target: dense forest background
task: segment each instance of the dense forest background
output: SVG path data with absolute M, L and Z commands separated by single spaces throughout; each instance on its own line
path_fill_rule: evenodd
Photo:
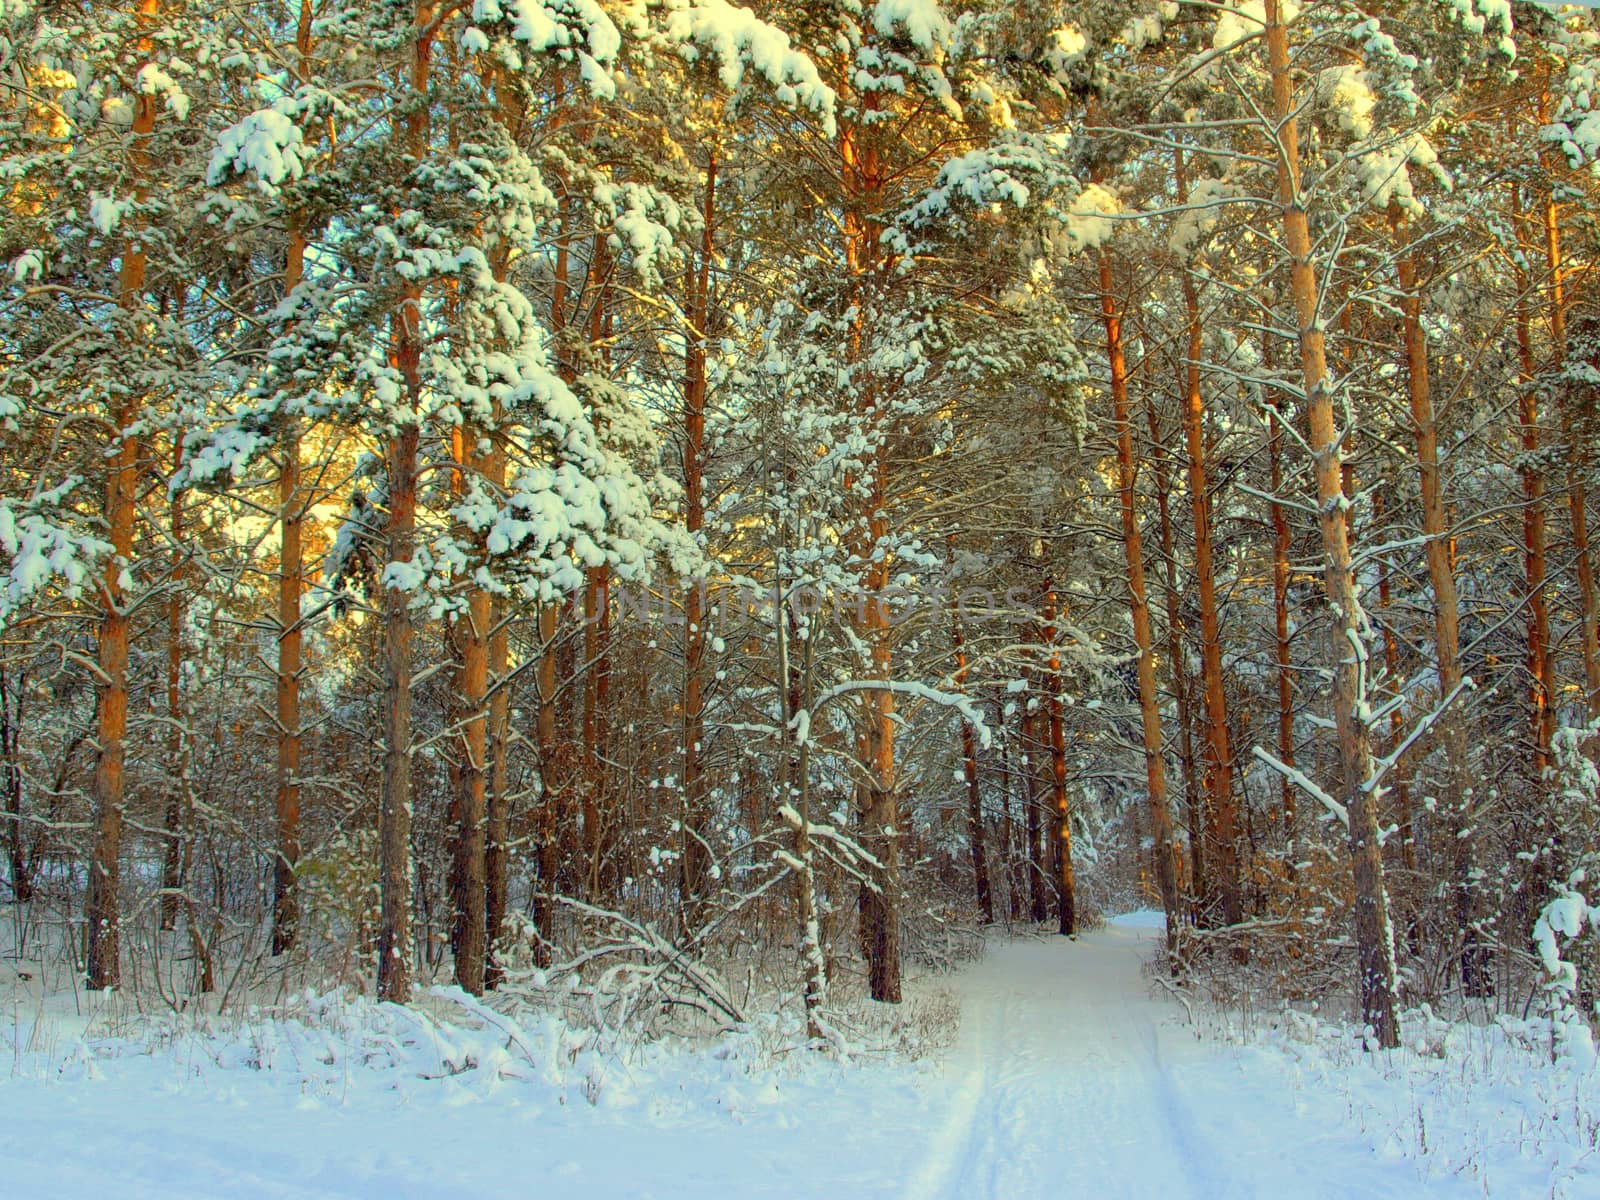
M 1211 4 L 654 0 L 250 0 L 205 4 L 0 1 L 0 826 L 17 938 L 53 944 L 89 984 L 187 997 L 342 978 L 404 1001 L 419 976 L 482 993 L 515 969 L 666 989 L 721 1021 L 745 1014 L 729 975 L 757 971 L 826 1038 L 830 989 L 899 1000 L 902 961 L 959 957 L 984 923 L 1049 921 L 1068 934 L 1103 909 L 1163 908 L 1172 969 L 1213 985 L 1355 1000 L 1377 1039 L 1392 1044 L 1397 1003 L 1523 1007 L 1583 923 L 1560 918 L 1594 864 L 1600 637 L 1586 498 L 1595 490 L 1600 314 L 1592 281 L 1600 44 L 1589 10 L 1495 0 Z

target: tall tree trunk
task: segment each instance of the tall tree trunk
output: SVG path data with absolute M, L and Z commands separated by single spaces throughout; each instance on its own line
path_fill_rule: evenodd
M 586 569 L 583 614 L 584 650 L 583 775 L 583 861 L 580 881 L 584 897 L 592 902 L 599 902 L 604 843 L 607 771 L 600 743 L 600 734 L 605 719 L 601 711 L 601 661 L 607 652 L 602 637 L 602 608 L 609 605 L 609 574 L 606 567 Z
M 114 454 L 108 456 L 103 514 L 111 548 L 101 581 L 101 615 L 97 631 L 98 658 L 96 736 L 98 752 L 93 789 L 97 825 L 86 900 L 88 943 L 86 983 L 91 990 L 114 988 L 120 984 L 120 857 L 125 804 L 125 769 L 128 696 L 129 622 L 124 574 L 131 569 L 139 474 L 140 441 L 136 428 L 138 405 L 136 398 L 121 392 L 114 403 L 110 421 L 115 430 Z M 148 190 L 149 141 L 155 125 L 158 96 L 142 92 L 134 96 L 127 170 L 136 202 L 143 202 Z M 121 255 L 117 292 L 122 319 L 131 326 L 143 301 L 147 254 L 138 232 L 130 230 Z M 138 0 L 139 55 L 147 60 L 154 49 L 151 37 L 159 11 L 159 0 Z
M 169 787 L 164 820 L 162 887 L 159 909 L 160 930 L 170 931 L 176 928 L 182 886 L 182 843 L 188 781 L 187 757 L 188 743 L 181 693 L 184 653 L 182 635 L 186 604 L 184 496 L 180 491 L 169 500 L 169 529 L 175 560 L 168 582 L 173 591 L 167 606 L 166 714 L 168 719 L 167 744 Z M 180 470 L 183 458 L 182 437 L 175 439 L 173 472 Z
M 1596 607 L 1596 584 L 1587 526 L 1585 476 L 1590 466 L 1586 444 L 1574 436 L 1570 441 L 1567 483 L 1569 510 L 1581 609 L 1583 666 L 1585 673 L 1584 696 L 1586 713 L 1591 721 L 1600 719 L 1600 611 Z
M 982 924 L 992 924 L 996 920 L 986 853 L 984 820 L 978 768 L 975 730 L 971 721 L 963 717 L 960 723 L 963 775 L 967 796 L 968 838 L 978 910 Z M 965 693 L 968 674 L 968 665 L 959 604 L 952 608 L 952 638 L 956 661 L 955 683 L 958 691 Z
M 1058 597 L 1052 582 L 1047 576 L 1043 582 L 1043 635 L 1047 650 L 1046 670 L 1043 681 L 1048 689 L 1047 708 L 1052 794 L 1056 843 L 1053 859 L 1056 870 L 1059 933 L 1065 936 L 1077 936 L 1076 884 L 1072 852 L 1071 818 L 1067 786 L 1060 655 L 1056 623 Z
M 539 657 L 536 675 L 537 687 L 536 741 L 539 761 L 540 793 L 537 821 L 537 880 L 532 901 L 532 916 L 538 937 L 535 948 L 535 964 L 541 967 L 549 964 L 548 939 L 551 932 L 559 852 L 558 830 L 561 791 L 557 721 L 558 654 L 557 647 L 559 604 L 548 600 L 538 611 Z
M 4 794 L 6 820 L 6 838 L 12 896 L 17 903 L 26 904 L 33 899 L 35 892 L 32 869 L 26 849 L 22 825 L 23 777 L 20 758 L 20 741 L 26 678 L 20 679 L 13 694 L 5 668 L 0 664 L 0 788 Z
M 1001 777 L 999 790 L 1003 805 L 1001 830 L 1002 844 L 1002 858 L 1005 868 L 1007 891 L 1007 913 L 1009 921 L 1019 919 L 1023 911 L 1021 885 L 1021 874 L 1018 868 L 1011 788 L 1010 739 L 1005 719 L 1003 698 L 996 702 L 995 726 L 1000 738 L 999 753 Z
M 278 596 L 278 645 L 276 681 L 277 751 L 275 810 L 276 840 L 274 867 L 272 953 L 285 954 L 297 941 L 299 909 L 295 883 L 300 850 L 299 820 L 301 799 L 300 770 L 302 754 L 300 685 L 302 658 L 301 599 L 303 592 L 302 526 L 305 508 L 300 495 L 300 440 L 290 417 L 280 438 L 281 463 L 279 481 L 280 529 L 280 566 Z
M 456 984 L 469 994 L 482 994 L 485 932 L 482 915 L 485 899 L 483 823 L 487 766 L 481 755 L 486 752 L 486 728 L 473 726 L 480 720 L 486 725 L 487 630 L 472 620 L 481 591 L 474 568 L 487 557 L 468 523 L 456 515 L 450 533 L 464 561 L 453 572 L 453 586 L 459 590 L 461 607 L 444 618 L 443 640 L 453 659 L 452 685 L 442 703 L 446 737 L 447 834 L 450 858 L 446 872 L 448 943 Z M 474 482 L 479 435 L 467 410 L 446 418 L 455 422 L 448 430 L 450 462 L 449 500 L 452 510 L 459 514 Z M 441 323 L 444 328 L 454 330 L 461 322 L 462 283 L 456 279 L 443 280 Z M 460 152 L 460 127 L 453 113 L 445 114 L 444 153 L 453 158 Z M 455 44 L 445 44 L 445 74 L 452 77 L 461 69 Z M 430 889 L 425 879 L 419 891 L 425 929 L 431 933 Z M 480 755 L 474 762 L 473 741 L 479 741 Z
M 1170 451 L 1161 435 L 1154 406 L 1147 399 L 1146 412 L 1157 502 L 1164 581 L 1169 669 L 1179 727 L 1179 752 L 1184 781 L 1185 815 L 1189 833 L 1189 873 L 1187 895 L 1191 918 L 1197 916 L 1208 886 L 1204 849 L 1206 817 L 1193 736 L 1193 706 L 1184 643 L 1178 570 L 1170 508 L 1170 478 L 1168 466 Z
M 1294 700 L 1288 594 L 1291 573 L 1290 558 L 1292 539 L 1287 510 L 1281 499 L 1284 482 L 1282 441 L 1285 416 L 1275 392 L 1267 402 L 1269 474 L 1272 499 L 1269 506 L 1273 535 L 1273 590 L 1275 661 L 1277 676 L 1277 758 L 1287 766 L 1295 766 Z M 1280 782 L 1279 814 L 1283 827 L 1285 872 L 1292 884 L 1298 877 L 1298 844 L 1296 788 L 1287 777 Z M 1269 377 L 1274 369 L 1274 340 L 1271 330 L 1262 331 L 1262 362 Z
M 704 840 L 708 815 L 704 761 L 706 664 L 705 579 L 693 579 L 685 591 L 683 734 L 684 771 L 682 827 L 683 831 L 681 893 L 684 927 L 695 927 L 707 879 L 708 857 Z M 697 542 L 702 536 L 705 518 L 704 473 L 707 392 L 707 344 L 710 316 L 710 275 L 715 248 L 715 209 L 718 161 L 715 146 L 708 151 L 703 198 L 701 243 L 689 274 L 684 380 L 684 515 L 686 532 Z
M 1579 435 L 1569 402 L 1561 412 L 1568 446 L 1566 478 L 1569 514 L 1578 587 L 1585 708 L 1590 721 L 1600 718 L 1600 611 L 1587 528 L 1585 475 L 1588 459 L 1588 442 Z M 1563 372 L 1567 357 L 1566 292 L 1566 264 L 1561 243 L 1560 216 L 1554 186 L 1547 191 L 1541 209 L 1544 254 L 1548 283 L 1552 371 Z M 1547 82 L 1540 90 L 1536 115 L 1540 127 L 1549 124 L 1549 90 Z M 1541 155 L 1550 170 L 1550 154 Z
M 869 777 L 861 813 L 868 848 L 883 866 L 876 887 L 864 888 L 862 895 L 862 930 L 867 955 L 870 995 L 879 1002 L 900 1003 L 901 983 L 899 842 L 901 835 L 895 780 L 893 692 L 885 687 L 868 693 L 865 734 L 862 739 L 862 757 Z M 881 602 L 887 583 L 887 571 L 876 565 L 868 572 L 868 607 L 881 613 L 865 624 L 871 653 L 870 678 L 883 681 L 891 679 L 889 624 Z M 886 530 L 874 530 L 873 543 L 880 543 Z M 875 512 L 882 495 L 874 487 Z M 882 524 L 875 516 L 873 525 Z
M 510 811 L 509 776 L 511 689 L 507 601 L 493 597 L 489 604 L 489 632 L 487 642 L 488 710 L 486 751 L 490 765 L 485 805 L 484 896 L 485 949 L 484 987 L 495 988 L 504 976 L 495 959 L 495 944 L 501 936 L 508 907 L 508 876 L 510 841 Z M 496 119 L 514 143 L 518 140 L 524 120 L 521 98 L 502 67 L 490 67 L 495 97 Z M 505 496 L 507 453 L 497 407 L 490 447 L 481 464 L 484 484 L 496 498 Z M 492 277 L 501 284 L 508 278 L 511 246 L 504 239 L 494 246 L 489 258 Z
M 385 755 L 380 812 L 380 907 L 378 997 L 403 1004 L 410 999 L 412 966 L 411 926 L 413 869 L 410 842 L 413 797 L 411 723 L 414 624 L 409 593 L 392 580 L 386 581 L 382 596 L 385 690 L 383 703 Z M 414 554 L 421 396 L 421 284 L 408 282 L 390 322 L 390 365 L 400 373 L 411 413 L 393 431 L 385 447 L 389 510 L 385 527 L 387 564 L 409 564 Z M 426 150 L 429 117 L 428 98 L 434 7 L 430 0 L 417 0 L 410 79 L 412 105 L 405 118 L 405 148 L 412 161 L 419 164 Z
M 606 567 L 585 569 L 582 622 L 583 636 L 582 793 L 582 860 L 578 874 L 579 895 L 588 902 L 599 903 L 600 875 L 603 854 L 603 815 L 607 774 L 597 737 L 601 718 L 598 699 L 599 661 L 604 652 L 600 636 L 600 606 L 608 603 Z M 597 253 L 604 240 L 596 236 L 594 248 Z
M 383 731 L 385 749 L 379 820 L 380 862 L 380 906 L 378 998 L 404 1004 L 410 1000 L 412 957 L 411 935 L 413 872 L 410 841 L 412 802 L 411 721 L 414 626 L 409 593 L 392 582 L 384 586 L 382 599 L 384 672 Z M 406 423 L 391 436 L 385 449 L 389 509 L 385 527 L 387 563 L 408 564 L 414 552 L 419 426 Z M 413 317 L 401 313 L 393 319 L 391 359 L 410 384 L 417 379 L 418 331 Z
M 481 994 L 484 988 L 487 951 L 487 895 L 486 826 L 491 623 L 493 619 L 491 596 L 475 583 L 467 591 L 465 611 L 456 617 L 455 639 L 458 649 L 456 700 L 458 730 L 455 740 L 455 810 L 458 823 L 454 835 L 452 943 L 456 983 L 470 994 Z M 452 441 L 456 463 L 453 482 L 457 497 L 464 498 L 472 476 L 481 463 L 475 450 L 481 432 L 467 422 L 453 432 Z M 474 536 L 464 525 L 456 531 L 463 544 Z
M 495 959 L 495 945 L 502 934 L 508 905 L 508 878 L 510 839 L 509 751 L 510 743 L 509 637 L 505 626 L 504 602 L 491 602 L 492 630 L 489 641 L 489 669 L 491 684 L 488 727 L 490 771 L 486 813 L 485 864 L 486 989 L 496 987 L 503 978 L 503 970 Z
M 863 692 L 858 754 L 867 779 L 859 790 L 858 813 L 865 845 L 883 866 L 876 879 L 860 892 L 861 939 L 868 963 L 869 991 L 875 1001 L 897 1003 L 901 1000 L 900 818 L 894 749 L 895 713 L 894 692 L 888 686 Z M 885 506 L 888 469 L 887 441 L 893 424 L 882 410 L 875 380 L 861 381 L 861 409 L 870 444 L 863 478 L 847 479 L 847 490 L 859 498 L 851 535 L 853 557 L 857 558 L 862 599 L 854 613 L 855 635 L 866 648 L 865 677 L 887 684 L 892 680 L 892 627 L 884 598 L 891 574 Z M 843 223 L 845 257 L 854 317 L 848 330 L 848 362 L 864 370 L 869 313 L 876 300 L 871 289 L 883 267 L 878 210 L 885 176 L 870 117 L 879 104 L 877 92 L 862 97 L 867 116 L 860 123 L 841 126 L 838 143 L 848 198 Z
M 563 827 L 567 812 L 566 731 L 561 727 L 559 701 L 562 614 L 563 602 L 554 595 L 543 600 L 538 611 L 539 657 L 536 675 L 537 687 L 536 737 L 541 795 L 536 820 L 537 840 L 536 863 L 537 875 L 531 907 L 536 936 L 533 961 L 542 968 L 549 965 L 556 897 L 560 891 Z M 559 202 L 549 320 L 555 348 L 557 373 L 570 387 L 577 379 L 569 333 L 571 290 L 572 195 L 564 180 Z
M 1180 910 L 1167 789 L 1152 629 L 1146 588 L 1141 532 L 1135 505 L 1136 474 L 1121 315 L 1117 305 L 1110 252 L 1103 248 L 1098 262 L 1102 322 L 1106 336 L 1118 452 L 1118 490 L 1131 619 L 1137 656 L 1137 671 L 1147 793 L 1155 874 L 1166 920 L 1166 942 L 1169 954 L 1175 950 Z
M 809 638 L 804 641 L 806 663 L 794 662 L 796 615 L 792 607 L 782 601 L 787 585 L 780 572 L 773 583 L 778 600 L 772 607 L 773 628 L 777 645 L 780 715 L 780 745 L 778 749 L 778 792 L 782 814 L 793 827 L 793 865 L 801 941 L 801 965 L 808 1038 L 822 1040 L 828 1032 L 822 1010 L 828 989 L 828 970 L 819 914 L 811 834 L 810 739 L 797 740 L 796 719 L 807 702 L 807 683 L 814 644 Z
M 1421 321 L 1421 292 L 1414 254 L 1403 244 L 1397 263 L 1407 364 L 1408 404 L 1415 436 L 1425 560 L 1434 608 L 1434 645 L 1441 700 L 1455 692 L 1462 683 L 1459 642 L 1459 605 L 1438 448 L 1439 437 L 1432 399 L 1426 337 Z M 1462 983 L 1469 995 L 1480 994 L 1487 982 L 1482 954 L 1473 931 L 1475 903 L 1473 833 L 1468 735 L 1459 703 L 1443 712 L 1437 725 L 1446 763 L 1443 796 L 1454 914 L 1462 946 L 1460 968 Z
M 1048 877 L 1045 867 L 1042 840 L 1042 826 L 1038 784 L 1039 744 L 1037 737 L 1037 717 L 1025 695 L 1020 723 L 1022 758 L 1020 768 L 1024 792 L 1026 845 L 1025 861 L 1029 882 L 1029 916 L 1034 923 L 1041 923 L 1047 918 L 1047 904 L 1044 890 Z
M 1600 719 L 1600 616 L 1596 607 L 1596 585 L 1587 528 L 1585 475 L 1590 467 L 1587 442 L 1571 435 L 1567 479 L 1568 501 L 1581 609 L 1583 663 L 1585 675 L 1585 708 L 1590 721 Z
M 611 574 L 608 566 L 594 570 L 594 608 L 592 652 L 589 657 L 594 719 L 593 737 L 595 798 L 598 818 L 594 848 L 594 888 L 608 900 L 615 897 L 619 878 L 614 851 L 621 824 L 609 766 L 612 721 L 611 668 Z
M 1384 885 L 1376 803 L 1369 786 L 1374 772 L 1368 730 L 1362 718 L 1364 703 L 1362 620 L 1343 512 L 1347 504 L 1341 476 L 1342 452 L 1327 375 L 1325 340 L 1319 314 L 1319 288 L 1304 197 L 1301 193 L 1296 107 L 1292 86 L 1288 39 L 1279 0 L 1265 0 L 1265 31 L 1278 141 L 1277 170 L 1281 219 L 1291 266 L 1291 290 L 1296 312 L 1302 376 L 1318 494 L 1319 524 L 1325 558 L 1325 588 L 1334 623 L 1335 676 L 1332 696 L 1355 889 L 1354 925 L 1362 1016 L 1381 1046 L 1393 1049 L 1398 1043 L 1392 941 Z
M 578 875 L 582 865 L 581 799 L 578 789 L 581 778 L 581 722 L 582 694 L 579 655 L 584 642 L 571 631 L 580 631 L 578 622 L 582 599 L 581 594 L 567 596 L 560 607 L 556 628 L 562 632 L 558 640 L 557 671 L 558 687 L 556 756 L 558 765 L 555 776 L 559 783 L 558 803 L 556 807 L 559 852 L 556 878 L 559 892 L 575 893 L 581 885 Z
M 611 777 L 606 746 L 609 728 L 609 619 L 611 568 L 603 564 L 586 569 L 583 600 L 582 739 L 580 754 L 582 789 L 582 864 L 576 884 L 582 896 L 594 903 L 605 903 L 607 834 L 611 825 L 610 802 Z M 612 369 L 613 309 L 613 261 L 606 230 L 596 229 L 591 236 L 584 288 L 589 298 L 587 340 L 591 360 L 609 377 Z M 591 147 L 598 143 L 600 124 L 599 112 L 591 107 L 587 136 Z M 604 416 L 597 413 L 596 429 L 603 428 Z
M 278 632 L 276 685 L 277 751 L 275 810 L 276 842 L 274 861 L 272 951 L 275 956 L 291 950 L 297 941 L 299 909 L 295 883 L 300 851 L 301 762 L 302 754 L 300 675 L 302 666 L 303 522 L 307 506 L 300 493 L 301 450 L 298 420 L 286 414 L 280 417 L 280 471 L 278 485 L 280 552 L 278 587 Z M 291 213 L 284 283 L 285 297 L 291 296 L 303 279 L 307 241 L 300 213 Z M 296 38 L 301 82 L 309 82 L 313 9 L 310 0 L 301 0 Z
M 1273 499 L 1269 507 L 1274 534 L 1273 580 L 1275 651 L 1277 678 L 1277 756 L 1286 766 L 1295 764 L 1294 703 L 1288 600 L 1290 565 L 1291 533 L 1286 508 L 1279 499 L 1283 485 L 1282 454 L 1282 414 L 1276 404 L 1269 404 L 1267 413 L 1270 480 Z M 1286 777 L 1281 784 L 1279 805 L 1284 834 L 1285 870 L 1292 881 L 1298 876 L 1298 843 L 1295 787 Z
M 1547 546 L 1544 470 L 1538 461 L 1540 447 L 1537 366 L 1532 340 L 1531 323 L 1525 296 L 1519 296 L 1514 317 L 1521 384 L 1518 408 L 1518 430 L 1522 449 L 1523 521 L 1524 559 L 1528 615 L 1527 654 L 1533 779 L 1541 780 L 1549 765 L 1549 749 L 1555 723 L 1548 599 L 1546 594 Z M 1518 291 L 1526 292 L 1527 282 L 1520 268 L 1517 274 Z
M 1212 527 L 1204 430 L 1205 408 L 1201 382 L 1203 327 L 1198 295 L 1192 273 L 1184 272 L 1182 287 L 1188 331 L 1184 381 L 1184 421 L 1188 463 L 1188 478 L 1195 536 L 1195 570 L 1200 618 L 1208 761 L 1209 823 L 1208 872 L 1214 895 L 1207 897 L 1208 917 L 1214 921 L 1217 908 L 1225 924 L 1237 924 L 1243 916 L 1239 858 L 1239 817 L 1232 779 L 1232 753 L 1220 643 L 1220 629 L 1213 558 Z M 1179 206 L 1187 202 L 1187 184 L 1181 151 L 1175 151 L 1175 179 Z

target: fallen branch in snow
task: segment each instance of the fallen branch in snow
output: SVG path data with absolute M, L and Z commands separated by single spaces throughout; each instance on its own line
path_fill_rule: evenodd
M 605 957 L 633 954 L 646 959 L 644 963 L 621 964 L 608 969 L 601 981 L 614 983 L 629 970 L 638 982 L 633 987 L 654 988 L 663 997 L 719 1013 L 735 1026 L 746 1023 L 747 1018 L 722 983 L 709 968 L 696 962 L 687 948 L 673 943 L 651 928 L 620 913 L 598 907 L 566 896 L 556 895 L 553 900 L 565 907 L 615 929 L 611 941 L 584 952 L 575 962 L 551 970 L 568 970 L 575 974 L 578 967 Z M 701 997 L 703 1004 L 670 994 L 664 985 L 674 981 Z
M 1185 1010 L 1188 1021 L 1191 1026 L 1195 1025 L 1195 1020 L 1191 1001 L 1184 991 L 1174 985 L 1166 978 L 1158 974 L 1152 976 L 1153 980 L 1166 990 L 1169 994 L 1181 1004 Z
M 536 1064 L 538 1059 L 527 1043 L 520 1027 L 459 987 L 434 986 L 430 990 L 430 995 L 457 1005 L 480 1021 L 504 1034 L 507 1038 L 508 1047 L 515 1046 L 530 1064 Z

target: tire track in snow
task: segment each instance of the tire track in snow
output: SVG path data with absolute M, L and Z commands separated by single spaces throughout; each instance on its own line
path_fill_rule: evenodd
M 948 1112 L 938 1131 L 929 1142 L 920 1166 L 908 1181 L 903 1194 L 904 1200 L 937 1200 L 951 1193 L 951 1186 L 964 1164 L 970 1160 L 978 1111 L 989 1088 L 988 1024 L 991 1014 L 983 1012 L 958 1037 L 956 1060 L 961 1072 L 959 1081 L 951 1097 Z
M 1153 1024 L 1144 1024 L 1140 1030 L 1148 1060 L 1152 1094 L 1163 1118 L 1163 1131 L 1176 1152 L 1184 1161 L 1191 1192 L 1199 1200 L 1249 1193 L 1243 1192 L 1235 1182 L 1226 1180 L 1220 1172 L 1216 1156 L 1199 1132 L 1193 1113 L 1181 1097 L 1162 1055 L 1160 1030 Z

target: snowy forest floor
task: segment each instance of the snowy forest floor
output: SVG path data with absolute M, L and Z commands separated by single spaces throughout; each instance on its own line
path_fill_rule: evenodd
M 1138 914 L 1069 942 L 1058 938 L 996 939 L 981 962 L 922 986 L 951 989 L 961 1006 L 960 1033 L 947 1053 L 922 1063 L 838 1062 L 774 1048 L 773 1036 L 734 1037 L 707 1049 L 655 1049 L 629 1060 L 568 1051 L 560 1024 L 473 1028 L 366 1003 L 309 1002 L 301 1019 L 139 1032 L 137 1036 L 80 1036 L 16 1010 L 7 1063 L 0 1062 L 0 1195 L 139 1198 L 472 1197 L 791 1197 L 1020 1198 L 1066 1194 L 1128 1198 L 1590 1196 L 1597 1194 L 1595 1073 L 1551 1067 L 1505 1031 L 1454 1045 L 1451 1036 L 1392 1055 L 1361 1054 L 1348 1032 L 1291 1017 L 1238 1041 L 1225 1014 L 1196 1009 L 1197 1024 L 1144 975 L 1160 927 Z

